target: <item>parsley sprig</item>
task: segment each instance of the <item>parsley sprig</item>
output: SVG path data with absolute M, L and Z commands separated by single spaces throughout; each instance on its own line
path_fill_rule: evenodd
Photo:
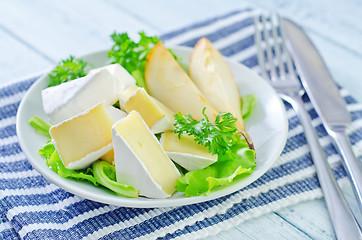
M 219 113 L 216 118 L 214 122 L 210 122 L 208 118 L 205 113 L 205 107 L 202 113 L 205 117 L 199 121 L 194 120 L 190 114 L 186 115 L 179 113 L 175 115 L 175 129 L 172 131 L 180 137 L 185 134 L 190 136 L 194 136 L 194 141 L 208 148 L 210 153 L 215 154 L 219 156 L 225 155 L 234 145 L 238 143 L 241 138 L 241 134 L 237 132 L 236 123 L 237 119 L 233 117 L 231 113 Z
M 59 85 L 59 84 L 82 77 L 86 75 L 85 68 L 87 67 L 87 63 L 85 61 L 78 59 L 74 58 L 74 56 L 69 56 L 69 58 L 60 61 L 56 67 L 49 73 L 49 82 L 48 87 Z
M 108 57 L 112 59 L 112 63 L 118 63 L 124 67 L 136 80 L 136 84 L 141 87 L 145 87 L 144 73 L 146 62 L 146 58 L 148 54 L 152 48 L 160 39 L 154 36 L 148 36 L 143 32 L 139 32 L 140 40 L 137 42 L 133 41 L 128 35 L 127 33 L 112 33 L 111 37 L 114 43 L 114 44 L 108 54 Z

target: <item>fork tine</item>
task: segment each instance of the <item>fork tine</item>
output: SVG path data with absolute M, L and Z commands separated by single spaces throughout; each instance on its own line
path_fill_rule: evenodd
M 261 30 L 259 30 L 260 21 L 259 20 L 259 16 L 255 16 L 254 18 L 255 34 L 255 41 L 257 48 L 257 56 L 259 65 L 261 72 L 262 75 L 264 79 L 269 79 L 267 71 L 265 67 L 266 66 L 265 61 L 264 52 L 262 46 L 262 41 Z
M 272 51 L 272 47 L 270 43 L 270 36 L 269 32 L 267 28 L 267 23 L 266 19 L 264 15 L 262 15 L 262 24 L 263 28 L 262 30 L 263 32 L 266 49 L 266 56 L 270 70 L 270 79 L 274 82 L 277 78 L 276 70 L 274 62 L 274 59 Z
M 274 43 L 274 47 L 275 55 L 277 59 L 277 64 L 279 71 L 279 75 L 281 79 L 281 80 L 285 80 L 286 75 L 286 71 L 285 69 L 283 60 L 282 55 L 284 51 L 282 51 L 286 48 L 283 48 L 283 46 L 279 44 L 279 37 L 277 31 L 280 21 L 279 15 L 274 15 L 273 17 L 272 15 L 270 22 L 272 31 L 272 35 Z
M 296 71 L 295 71 L 291 56 L 290 55 L 286 45 L 285 37 L 282 30 L 281 31 L 281 44 L 282 54 L 284 54 L 285 59 L 287 67 L 288 72 L 285 71 L 285 73 L 289 75 L 289 77 L 291 77 L 295 80 L 297 80 L 298 79 Z M 277 17 L 278 19 L 278 23 L 280 24 L 281 22 L 279 14 Z

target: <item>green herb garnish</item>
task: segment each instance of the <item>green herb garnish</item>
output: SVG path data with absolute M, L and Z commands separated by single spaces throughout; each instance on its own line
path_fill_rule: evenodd
M 202 114 L 206 117 L 199 121 L 194 120 L 190 114 L 186 115 L 182 115 L 181 113 L 175 114 L 175 128 L 174 133 L 178 134 L 179 137 L 185 134 L 194 136 L 196 142 L 208 148 L 210 153 L 219 155 L 223 155 L 226 151 L 230 150 L 231 146 L 235 144 L 239 140 L 241 135 L 238 133 L 235 124 L 237 120 L 231 113 L 219 113 L 216 118 L 214 122 L 210 122 L 205 112 L 205 108 L 204 107 Z
M 114 42 L 114 44 L 108 54 L 108 57 L 112 59 L 112 63 L 118 63 L 124 67 L 136 80 L 136 84 L 141 87 L 145 88 L 145 83 L 144 74 L 146 62 L 146 58 L 148 54 L 156 43 L 160 41 L 160 39 L 156 37 L 146 36 L 145 32 L 139 32 L 140 39 L 137 43 L 130 38 L 127 33 L 114 33 L 110 36 Z
M 203 169 L 189 172 L 177 180 L 176 189 L 181 192 L 185 192 L 185 196 L 191 196 L 208 195 L 212 189 L 218 186 L 231 183 L 238 176 L 244 174 L 248 174 L 253 172 L 256 165 L 255 154 L 254 150 L 249 149 L 245 139 L 242 139 L 242 134 L 238 132 L 235 126 L 237 119 L 233 117 L 230 113 L 219 113 L 214 122 L 211 123 L 205 113 L 205 107 L 203 111 L 204 118 L 199 121 L 194 120 L 191 115 L 183 115 L 179 113 L 175 115 L 175 128 L 174 132 L 180 136 L 186 134 L 194 137 L 195 142 L 208 148 L 212 154 L 217 154 L 218 158 L 217 162 Z
M 58 64 L 49 74 L 49 82 L 48 87 L 54 86 L 82 77 L 86 75 L 85 68 L 88 64 L 84 61 L 79 59 L 75 59 L 72 55 L 68 59 L 62 60 L 58 63 Z

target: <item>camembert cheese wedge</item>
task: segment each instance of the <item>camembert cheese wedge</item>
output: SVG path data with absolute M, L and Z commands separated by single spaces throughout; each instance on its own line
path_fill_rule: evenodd
M 112 137 L 111 130 L 114 123 L 127 115 L 124 112 L 111 106 L 107 106 L 103 103 L 101 103 L 69 119 L 51 127 L 50 132 L 54 144 L 62 160 L 65 167 L 69 169 L 82 169 L 88 167 L 91 163 L 95 161 L 112 150 Z
M 117 102 L 121 91 L 130 84 L 135 83 L 135 81 L 129 73 L 118 64 L 104 67 L 105 68 L 94 70 L 84 77 L 80 78 L 55 86 L 47 88 L 42 91 L 42 96 L 43 108 L 51 123 L 55 124 L 59 123 L 84 111 L 101 102 L 103 102 L 108 105 L 112 105 Z
M 149 95 L 144 88 L 139 87 L 135 88 L 132 86 L 124 92 L 120 99 L 120 103 L 123 103 L 122 108 L 128 113 L 134 110 L 138 112 L 151 130 L 154 134 L 164 132 L 164 131 L 173 129 L 174 113 L 164 105 L 154 98 Z
M 180 177 L 180 173 L 173 163 L 166 154 L 156 138 L 138 112 L 132 110 L 126 118 L 119 120 L 112 128 L 112 133 L 113 145 L 115 153 L 115 164 L 117 181 L 130 185 L 139 190 L 140 195 L 151 198 L 166 198 L 171 196 L 175 191 L 176 180 Z
M 177 135 L 169 131 L 162 133 L 160 141 L 163 148 L 169 157 L 175 162 L 184 168 L 190 171 L 202 169 L 216 162 L 217 160 L 217 155 L 213 155 L 209 152 L 207 148 L 195 142 L 192 136 L 182 136 L 179 139 Z
M 137 84 L 136 83 L 136 81 L 131 74 L 119 64 L 110 64 L 112 65 L 107 65 L 99 68 L 93 69 L 89 71 L 89 74 L 94 74 L 103 70 L 108 70 L 114 78 L 114 88 L 116 93 L 119 94 L 125 90 L 128 86 Z

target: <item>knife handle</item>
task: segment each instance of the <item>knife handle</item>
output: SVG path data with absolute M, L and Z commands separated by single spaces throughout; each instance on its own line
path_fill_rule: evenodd
M 336 147 L 340 153 L 342 157 L 342 162 L 350 178 L 360 211 L 362 214 L 362 173 L 361 166 L 354 154 L 351 145 L 347 136 L 345 132 L 345 126 L 341 126 L 339 127 L 334 127 L 331 129 L 327 128 L 327 131 L 334 141 Z
M 301 96 L 289 97 L 291 98 L 284 99 L 290 103 L 297 114 L 304 128 L 307 141 L 310 148 L 312 157 L 316 170 L 318 179 L 320 183 L 331 219 L 334 227 L 337 238 L 340 240 L 361 239 L 362 235 L 361 230 L 358 223 L 354 217 L 336 181 L 317 136 L 314 128 L 311 123 L 311 119 L 305 109 Z

